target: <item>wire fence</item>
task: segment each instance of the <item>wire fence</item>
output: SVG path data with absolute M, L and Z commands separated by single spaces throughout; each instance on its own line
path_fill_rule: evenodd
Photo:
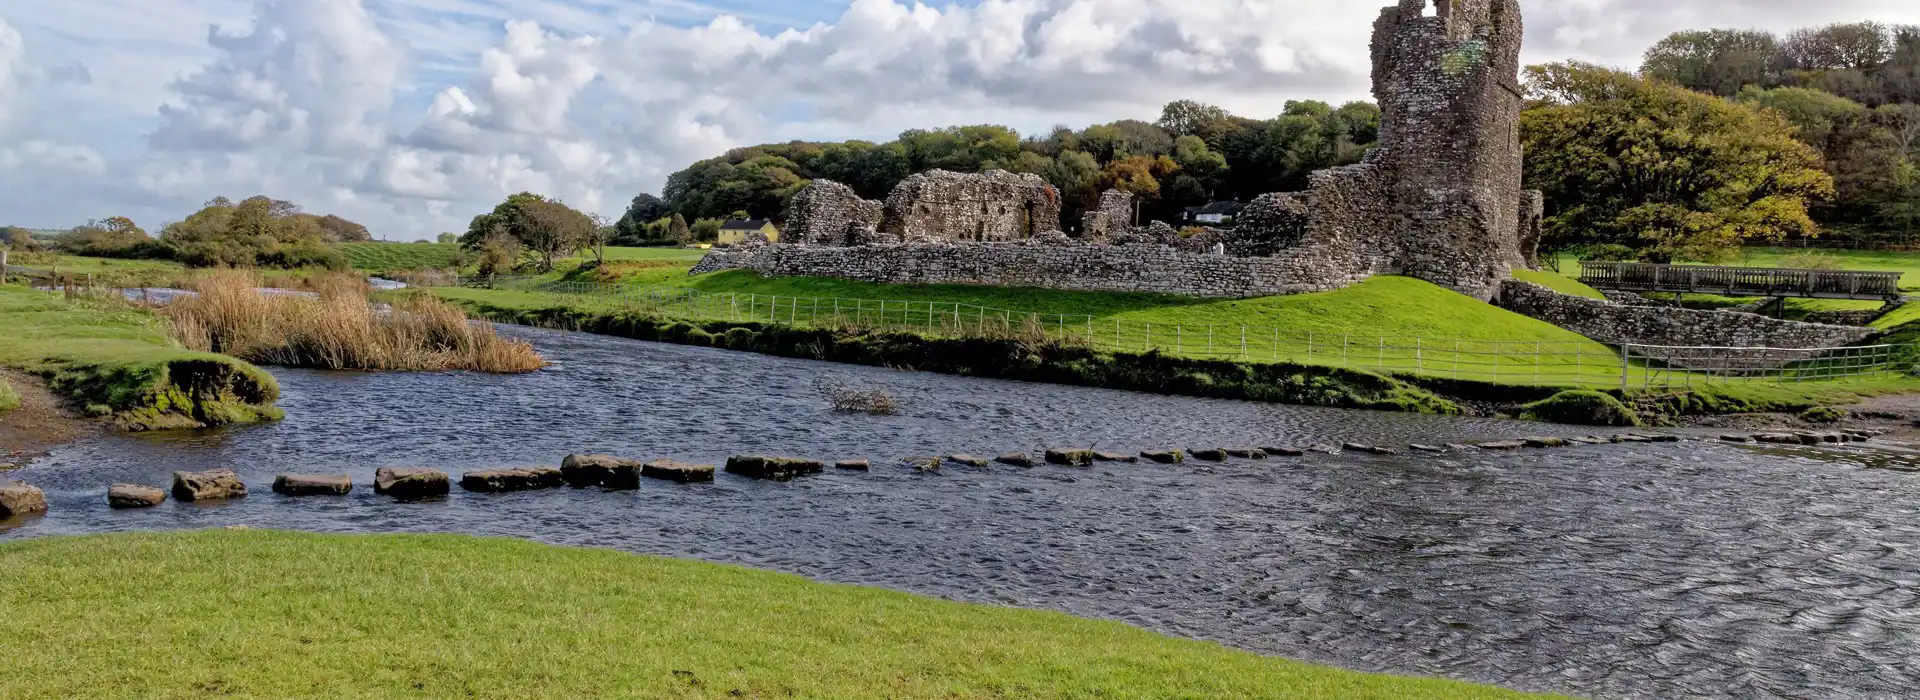
M 555 297 L 555 303 L 644 312 L 686 320 L 771 323 L 800 327 L 839 327 L 907 331 L 935 337 L 1039 337 L 1102 350 L 1248 362 L 1289 362 L 1494 383 L 1618 387 L 1623 390 L 1685 387 L 1742 382 L 1809 382 L 1911 374 L 1920 348 L 1900 344 L 1811 349 L 1610 345 L 1592 341 L 1504 341 L 1307 332 L 1274 327 L 1159 323 L 1106 319 L 1084 314 L 1052 314 L 1012 310 L 955 302 L 810 297 L 703 292 L 698 290 L 579 282 L 534 283 L 521 280 L 496 280 L 496 286 Z

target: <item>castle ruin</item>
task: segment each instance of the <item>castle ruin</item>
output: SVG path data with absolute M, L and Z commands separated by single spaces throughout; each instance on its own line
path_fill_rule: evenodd
M 935 171 L 909 177 L 880 206 L 833 182 L 817 182 L 796 196 L 786 244 L 712 253 L 695 271 L 748 267 L 772 275 L 842 276 L 879 282 L 1008 284 L 1217 296 L 1256 296 L 1336 289 L 1374 275 L 1404 273 L 1486 300 L 1494 296 L 1513 269 L 1527 266 L 1539 231 L 1541 198 L 1521 190 L 1519 55 L 1524 30 L 1518 0 L 1402 0 L 1382 12 L 1373 35 L 1373 91 L 1382 111 L 1380 144 L 1358 164 L 1313 173 L 1306 192 L 1262 195 L 1242 213 L 1237 228 L 1182 239 L 1163 223 L 1132 227 L 1131 196 L 1110 191 L 1086 218 L 1082 238 L 1070 241 L 1060 232 L 1060 194 L 1036 175 L 999 172 L 971 175 Z

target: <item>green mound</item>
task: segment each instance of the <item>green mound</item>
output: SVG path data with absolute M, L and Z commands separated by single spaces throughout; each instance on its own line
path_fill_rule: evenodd
M 869 588 L 812 583 L 799 577 L 704 563 L 464 536 L 348 536 L 218 530 L 0 542 L 0 608 L 8 611 L 10 633 L 1 636 L 0 696 L 77 698 L 165 697 L 656 698 L 1379 698 L 1521 698 L 1526 694 L 1459 682 L 1364 674 L 1236 651 L 1208 643 L 1173 639 L 1121 624 L 1043 612 L 957 603 Z
M 1642 425 L 1641 419 L 1635 412 L 1612 395 L 1595 391 L 1573 390 L 1559 393 L 1547 399 L 1522 406 L 1521 419 L 1578 425 L 1629 427 Z
M 188 351 L 171 344 L 156 317 L 112 302 L 71 301 L 58 295 L 17 287 L 0 287 L 0 326 L 8 330 L 0 336 L 0 364 L 46 377 L 52 390 L 98 416 L 109 416 L 128 429 L 143 430 L 248 423 L 279 418 L 282 413 L 271 404 L 278 399 L 279 387 L 271 375 L 247 362 L 221 355 Z
M 1512 274 L 1515 279 L 1539 285 L 1569 295 L 1602 300 L 1607 299 L 1603 293 L 1570 277 L 1550 271 L 1516 270 Z

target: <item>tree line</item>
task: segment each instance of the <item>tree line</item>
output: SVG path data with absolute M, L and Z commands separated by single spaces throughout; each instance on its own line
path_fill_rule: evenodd
M 296 204 L 258 195 L 237 202 L 218 196 L 184 220 L 165 225 L 156 237 L 127 217 L 117 216 L 91 221 L 63 232 L 51 245 L 64 253 L 97 257 L 174 260 L 193 267 L 257 267 L 286 268 L 323 267 L 344 270 L 348 262 L 334 244 L 374 240 L 367 227 L 335 215 L 316 215 L 302 211 Z M 0 228 L 0 241 L 16 250 L 33 251 L 46 246 L 15 226 Z

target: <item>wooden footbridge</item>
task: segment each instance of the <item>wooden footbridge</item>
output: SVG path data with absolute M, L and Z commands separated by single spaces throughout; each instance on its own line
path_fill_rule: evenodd
M 1899 287 L 1902 273 L 1671 265 L 1607 262 L 1582 262 L 1579 281 L 1596 289 L 1641 292 L 1699 293 L 1735 297 L 1805 298 L 1895 301 L 1903 296 Z

